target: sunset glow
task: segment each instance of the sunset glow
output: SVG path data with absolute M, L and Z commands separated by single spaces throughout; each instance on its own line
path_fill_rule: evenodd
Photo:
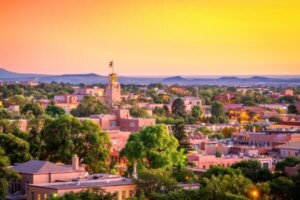
M 124 0 L 23 0 L 1 0 L 0 5 L 0 67 L 17 72 L 58 74 L 67 73 L 96 73 L 105 75 L 109 72 L 108 61 L 114 60 L 117 73 L 124 75 L 215 75 L 290 74 L 300 74 L 300 0 L 252 0 L 248 1 L 240 0 L 149 0 L 140 1 Z

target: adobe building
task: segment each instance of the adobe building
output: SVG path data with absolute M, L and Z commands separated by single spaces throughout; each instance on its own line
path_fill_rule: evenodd
M 291 142 L 275 147 L 275 149 L 279 150 L 279 154 L 280 158 L 286 158 L 292 156 L 296 157 L 300 157 L 300 141 L 296 141 L 298 142 Z
M 135 132 L 140 130 L 147 126 L 151 125 L 155 125 L 155 119 L 151 118 L 135 118 L 131 117 L 128 109 L 112 109 L 111 114 L 99 115 L 92 115 L 88 118 L 90 119 L 97 124 L 104 130 L 119 130 L 124 131 Z
M 240 162 L 244 160 L 252 160 L 250 159 L 258 160 L 262 165 L 262 166 L 272 170 L 272 163 L 273 161 L 271 157 L 261 156 L 255 157 L 227 156 L 217 157 L 213 155 L 205 155 L 191 154 L 189 155 L 188 156 L 188 161 L 193 163 L 195 167 L 194 166 L 195 170 L 199 170 L 204 172 L 213 166 L 221 166 L 228 167 L 235 163 Z
M 17 199 L 20 200 L 43 200 L 55 195 L 61 196 L 69 192 L 79 192 L 86 189 L 93 188 L 101 188 L 108 192 L 118 192 L 118 199 L 124 199 L 134 195 L 136 188 L 135 184 L 129 179 L 120 177 L 115 175 L 99 174 L 95 174 L 89 175 L 84 166 L 79 164 L 79 159 L 76 155 L 73 156 L 71 165 L 60 164 L 47 161 L 33 160 L 23 163 L 17 163 L 11 168 L 21 175 L 21 180 L 16 180 L 11 182 L 9 188 L 9 194 L 6 199 L 13 200 Z

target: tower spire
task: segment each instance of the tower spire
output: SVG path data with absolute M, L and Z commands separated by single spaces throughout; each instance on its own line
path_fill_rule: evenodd
M 112 73 L 114 73 L 114 65 L 113 61 L 110 61 L 109 63 L 109 67 L 112 68 Z

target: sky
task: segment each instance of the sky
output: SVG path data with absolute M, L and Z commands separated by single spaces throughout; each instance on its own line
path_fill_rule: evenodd
M 294 0 L 127 0 L 0 0 L 0 67 L 17 72 L 54 74 L 75 73 L 94 73 L 105 75 L 110 72 L 107 64 L 113 59 L 116 72 L 122 75 L 278 75 L 300 75 L 300 0 Z

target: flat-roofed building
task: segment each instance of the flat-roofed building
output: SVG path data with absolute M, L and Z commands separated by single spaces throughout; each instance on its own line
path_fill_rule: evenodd
M 276 147 L 275 148 L 279 150 L 279 154 L 281 158 L 285 158 L 293 156 L 300 157 L 300 141 L 296 141 L 298 142 L 291 142 L 281 145 L 280 145 Z

